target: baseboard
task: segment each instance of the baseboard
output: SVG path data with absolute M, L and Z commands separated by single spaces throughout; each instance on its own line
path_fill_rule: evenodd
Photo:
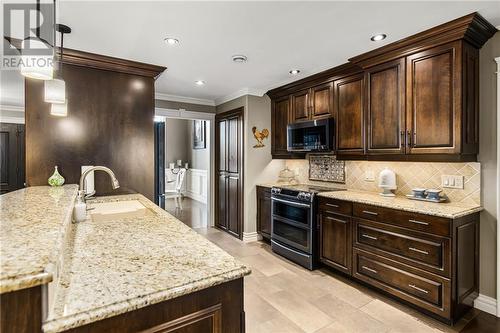
M 479 295 L 474 301 L 474 306 L 475 308 L 493 315 L 496 316 L 497 314 L 497 300 L 494 298 L 485 295 L 479 294 Z
M 262 239 L 262 237 L 259 233 L 255 232 L 243 232 L 243 242 L 253 242 L 258 241 Z

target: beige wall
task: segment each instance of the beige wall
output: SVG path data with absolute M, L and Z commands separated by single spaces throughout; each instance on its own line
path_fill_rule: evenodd
M 280 160 L 272 160 L 271 153 L 271 146 L 270 137 L 264 140 L 265 147 L 259 148 L 253 148 L 256 142 L 253 135 L 252 128 L 255 125 L 260 132 L 264 128 L 271 129 L 270 98 L 266 95 L 262 97 L 246 95 L 217 106 L 216 111 L 218 113 L 229 111 L 239 107 L 244 107 L 244 209 L 243 232 L 248 234 L 256 231 L 256 185 L 263 183 L 276 181 L 278 173 L 284 166 L 284 161 Z
M 189 111 L 201 112 L 210 113 L 215 113 L 216 109 L 215 106 L 201 105 L 197 104 L 177 102 L 157 99 L 155 99 L 155 107 L 175 110 L 182 109 Z
M 183 163 L 188 162 L 191 169 L 208 170 L 210 161 L 210 127 L 208 122 L 206 126 L 206 149 L 193 149 L 193 120 L 167 118 L 166 121 L 165 133 L 166 141 L 166 168 L 168 168 L 169 163 L 176 162 L 176 160 L 181 159 Z
M 481 214 L 480 235 L 480 293 L 490 297 L 496 298 L 496 266 L 497 262 L 496 253 L 496 230 L 497 226 L 496 205 L 497 201 L 500 200 L 499 193 L 496 193 L 496 166 L 498 162 L 498 158 L 496 155 L 496 137 L 498 130 L 496 127 L 497 121 L 496 98 L 496 65 L 494 58 L 500 56 L 500 33 L 498 32 L 487 42 L 480 51 L 480 146 L 479 161 L 482 167 L 482 177 L 481 181 L 482 191 L 482 201 L 484 210 Z

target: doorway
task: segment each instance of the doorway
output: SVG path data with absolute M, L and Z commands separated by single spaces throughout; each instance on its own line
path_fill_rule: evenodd
M 171 214 L 192 228 L 201 229 L 213 226 L 213 180 L 211 176 L 213 168 L 213 127 L 215 115 L 207 113 L 155 108 L 155 147 L 157 199 L 157 204 Z
M 216 185 L 216 198 L 215 202 L 216 206 L 216 226 L 221 229 L 242 240 L 243 228 L 243 170 L 244 166 L 243 161 L 244 156 L 243 153 L 243 125 L 244 109 L 242 107 L 227 112 L 216 115 L 215 123 L 216 135 L 215 143 L 216 151 L 216 167 L 215 172 L 217 180 Z

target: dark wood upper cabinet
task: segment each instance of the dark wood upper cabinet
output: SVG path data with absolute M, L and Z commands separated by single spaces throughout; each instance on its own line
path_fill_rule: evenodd
M 310 119 L 310 107 L 309 94 L 309 90 L 303 90 L 305 91 L 300 91 L 296 93 L 292 94 L 291 98 L 292 104 L 292 122 L 303 121 Z
M 329 82 L 324 84 L 311 88 L 311 106 L 310 119 L 318 119 L 331 117 L 333 114 L 333 82 Z
M 460 42 L 454 42 L 411 55 L 407 57 L 407 77 L 408 147 L 408 153 L 413 154 L 429 153 L 433 154 L 438 153 L 447 154 L 460 153 L 461 90 L 460 78 L 461 72 L 461 63 Z
M 290 155 L 287 150 L 287 125 L 289 124 L 290 112 L 290 99 L 288 95 L 279 99 L 272 101 L 271 112 L 271 150 L 273 158 L 286 158 Z
M 291 158 L 295 157 L 286 151 L 286 127 L 282 118 L 280 123 L 274 118 L 285 117 L 277 113 L 278 106 L 282 108 L 288 107 L 290 123 L 333 116 L 336 128 L 336 152 L 339 159 L 357 159 L 411 161 L 476 161 L 479 148 L 479 50 L 498 30 L 477 13 L 473 13 L 349 59 L 347 63 L 275 89 L 268 92 L 273 102 L 273 158 Z
M 405 154 L 405 78 L 405 58 L 396 60 L 370 68 L 365 71 L 366 89 L 366 108 L 367 118 L 366 120 L 367 154 Z
M 364 137 L 364 112 L 363 97 L 364 81 L 363 74 L 361 73 L 334 81 L 334 112 L 336 119 L 336 150 L 339 155 L 363 155 L 365 150 Z

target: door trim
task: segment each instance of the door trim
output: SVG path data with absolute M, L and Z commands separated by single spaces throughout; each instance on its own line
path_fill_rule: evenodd
M 238 213 L 239 219 L 237 228 L 239 232 L 235 234 L 226 229 L 225 231 L 241 240 L 243 239 L 244 223 L 244 168 L 245 170 L 244 157 L 245 144 L 244 135 L 245 135 L 244 128 L 244 123 L 245 119 L 244 114 L 244 106 L 243 106 L 224 112 L 215 115 L 214 127 L 215 141 L 214 139 L 215 152 L 214 156 L 215 160 L 213 171 L 210 176 L 218 179 L 218 167 L 220 150 L 219 152 L 219 135 L 217 123 L 222 119 L 236 116 L 241 117 L 241 122 L 239 128 L 240 134 L 240 144 L 241 148 L 238 154 L 238 158 L 240 162 L 239 175 L 240 184 L 239 189 L 239 198 L 238 202 L 240 209 Z M 216 208 L 218 196 L 219 184 L 217 180 L 214 185 L 214 221 L 218 221 L 218 209 Z

